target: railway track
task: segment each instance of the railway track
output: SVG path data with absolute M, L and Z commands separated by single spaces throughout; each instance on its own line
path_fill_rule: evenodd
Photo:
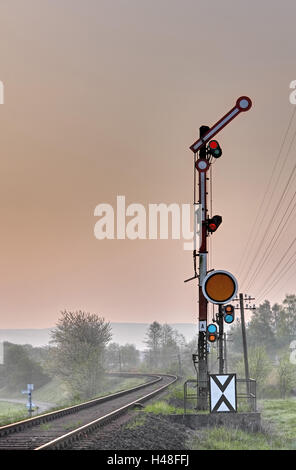
M 61 449 L 65 448 L 72 442 L 82 438 L 101 426 L 106 424 L 122 415 L 138 403 L 142 403 L 152 398 L 163 391 L 178 379 L 174 375 L 136 374 L 120 374 L 135 377 L 148 377 L 152 379 L 148 382 L 126 390 L 85 402 L 81 404 L 59 410 L 0 427 L 0 450 L 38 450 Z

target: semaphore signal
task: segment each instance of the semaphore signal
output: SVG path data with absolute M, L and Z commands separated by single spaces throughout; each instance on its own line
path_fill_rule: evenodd
M 207 265 L 207 257 L 208 253 L 207 242 L 208 236 L 216 231 L 222 222 L 222 218 L 219 214 L 209 218 L 207 214 L 207 173 L 210 168 L 212 159 L 221 157 L 222 151 L 218 141 L 213 139 L 223 128 L 242 112 L 249 110 L 252 106 L 252 102 L 250 98 L 246 96 L 242 96 L 236 100 L 235 106 L 210 128 L 209 126 L 202 125 L 199 130 L 199 139 L 190 146 L 190 148 L 194 154 L 194 205 L 196 205 L 196 176 L 195 169 L 198 172 L 199 204 L 201 208 L 201 238 L 199 250 L 193 250 L 194 270 L 194 276 L 185 282 L 198 279 L 199 299 L 199 322 L 198 357 L 198 408 L 203 409 L 207 409 L 208 395 L 208 367 L 207 363 L 208 345 L 207 341 L 214 342 L 217 337 L 217 332 L 207 330 L 207 304 L 209 301 L 219 305 L 219 318 L 222 319 L 222 328 L 220 323 L 219 335 L 222 338 L 219 345 L 219 349 L 223 348 L 223 319 L 222 308 L 223 304 L 230 302 L 237 292 L 237 283 L 233 275 L 225 271 L 221 271 L 213 272 L 214 276 L 209 276 Z M 199 275 L 196 271 L 196 260 L 197 256 L 199 261 Z M 221 358 L 220 365 L 220 372 L 223 371 L 223 362 Z M 209 326 L 215 328 L 214 324 Z

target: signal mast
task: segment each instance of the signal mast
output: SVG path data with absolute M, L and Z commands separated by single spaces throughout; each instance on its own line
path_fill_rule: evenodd
M 230 301 L 235 297 L 237 290 L 237 283 L 233 275 L 225 271 L 216 271 L 210 283 L 212 292 L 205 292 L 205 285 L 209 275 L 207 269 L 207 237 L 216 231 L 222 222 L 222 218 L 219 214 L 209 218 L 207 212 L 207 173 L 213 160 L 222 156 L 222 150 L 217 140 L 213 140 L 213 137 L 238 115 L 242 112 L 248 111 L 252 105 L 251 99 L 246 96 L 241 96 L 236 102 L 235 106 L 215 124 L 211 128 L 207 126 L 201 126 L 199 130 L 199 139 L 190 146 L 190 148 L 194 154 L 194 207 L 198 205 L 201 213 L 201 217 L 199 233 L 200 235 L 199 248 L 197 251 L 196 240 L 197 234 L 196 229 L 194 234 L 195 238 L 195 243 L 193 252 L 194 268 L 194 277 L 186 280 L 185 282 L 198 278 L 199 302 L 199 315 L 198 354 L 193 356 L 193 362 L 198 364 L 198 409 L 207 409 L 208 387 L 208 366 L 207 361 L 208 349 L 208 345 L 207 341 L 212 342 L 216 340 L 218 334 L 216 325 L 212 324 L 209 331 L 207 324 L 207 305 L 209 301 L 215 304 L 219 304 L 219 312 L 221 317 L 223 309 L 222 305 Z M 196 184 L 195 169 L 198 173 L 198 178 L 199 198 L 198 203 L 195 199 L 196 191 Z M 196 273 L 196 257 L 199 257 L 199 274 Z M 198 211 L 194 210 L 194 222 L 196 223 Z

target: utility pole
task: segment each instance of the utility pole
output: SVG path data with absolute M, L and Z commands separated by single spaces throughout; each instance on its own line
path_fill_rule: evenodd
M 246 335 L 245 316 L 244 311 L 247 310 L 254 310 L 256 309 L 255 304 L 253 306 L 246 304 L 246 307 L 244 304 L 245 300 L 247 302 L 251 302 L 251 300 L 255 300 L 256 299 L 250 296 L 249 295 L 248 297 L 246 293 L 245 296 L 241 293 L 240 292 L 239 297 L 240 298 L 233 299 L 240 302 L 240 306 L 235 307 L 240 309 L 241 320 L 242 338 L 243 347 L 244 363 L 245 369 L 246 387 L 247 393 L 249 396 L 250 390 L 250 384 L 249 380 L 250 378 L 249 371 L 248 356 L 247 339 Z
M 242 333 L 243 349 L 244 356 L 245 374 L 246 382 L 247 394 L 249 395 L 250 390 L 249 383 L 249 378 L 250 378 L 249 374 L 248 355 L 247 345 L 246 332 L 245 324 L 244 307 L 244 300 L 243 295 L 241 292 L 239 295 L 240 304 L 241 322 Z

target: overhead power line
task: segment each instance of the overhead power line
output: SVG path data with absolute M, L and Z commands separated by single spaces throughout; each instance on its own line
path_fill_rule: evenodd
M 278 202 L 272 213 L 271 217 L 270 217 L 266 228 L 264 233 L 259 242 L 258 247 L 254 255 L 249 264 L 249 268 L 247 272 L 243 278 L 242 283 L 246 282 L 252 271 L 257 269 L 261 262 L 262 257 L 259 259 L 259 253 L 262 248 L 267 237 L 268 232 L 270 232 L 273 226 L 276 215 L 287 194 L 288 189 L 294 177 L 296 170 L 296 162 L 282 192 Z M 291 148 L 296 136 L 296 130 L 295 130 L 287 155 L 289 154 Z M 256 260 L 256 268 L 253 267 Z M 262 220 L 260 226 L 260 228 L 262 224 Z M 257 235 L 259 231 L 259 227 L 257 233 Z M 289 204 L 291 204 L 291 199 Z M 265 215 L 268 213 L 266 211 Z M 265 216 L 263 219 L 264 220 Z
M 257 267 L 248 285 L 247 290 L 249 290 L 253 286 L 256 279 L 262 270 L 268 260 L 272 254 L 275 247 L 280 238 L 281 235 L 284 230 L 286 221 L 289 220 L 296 208 L 296 200 L 290 211 L 287 216 L 288 209 L 290 208 L 292 202 L 296 196 L 296 191 L 295 191 L 279 223 L 278 224 L 273 236 L 270 241 L 261 259 L 260 258 L 257 264 Z M 279 231 L 280 227 L 282 229 Z
M 245 247 L 243 255 L 240 260 L 237 270 L 240 274 L 244 263 L 246 259 L 248 259 L 251 243 L 254 239 L 253 233 L 258 221 L 265 203 L 267 195 L 270 189 L 273 178 L 278 165 L 281 159 L 281 155 L 287 139 L 288 134 L 292 124 L 296 111 L 296 106 L 289 120 L 288 125 L 281 143 L 279 151 L 275 158 L 273 167 L 272 172 L 270 176 L 269 181 L 257 212 L 257 214 L 248 236 L 247 242 Z M 273 188 L 272 198 L 281 175 L 284 167 L 286 163 L 290 148 L 289 148 L 283 165 L 282 165 L 280 174 Z M 293 139 L 294 140 L 296 133 L 296 131 Z
M 258 302 L 260 302 L 280 281 L 284 279 L 284 275 L 296 264 L 296 260 L 295 255 L 296 257 L 296 251 L 295 251 L 290 259 L 290 264 L 285 265 L 281 270 L 276 277 L 268 287 L 260 294 L 258 298 Z M 285 283 L 287 283 L 287 280 L 285 280 Z M 290 277 L 288 280 L 292 279 Z M 295 276 L 295 273 L 292 275 Z M 294 260 L 292 259 L 295 258 Z

